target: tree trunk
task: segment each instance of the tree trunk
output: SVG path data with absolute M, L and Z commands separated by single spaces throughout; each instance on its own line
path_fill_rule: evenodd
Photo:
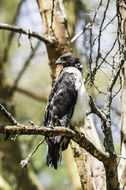
M 104 167 L 102 163 L 92 156 L 85 150 L 79 147 L 76 143 L 72 142 L 72 148 L 77 165 L 79 173 L 81 179 L 82 189 L 87 190 L 106 190 L 106 182 L 105 171 Z M 100 141 L 94 126 L 91 118 L 88 116 L 86 119 L 86 123 L 83 129 L 82 127 L 81 130 L 84 134 L 90 138 L 92 142 L 100 148 L 101 148 Z
M 121 189 L 126 190 L 126 63 L 125 63 L 122 74 L 122 94 L 121 98 L 122 102 L 121 123 L 121 142 L 120 157 L 121 155 L 119 162 L 119 169 L 118 167 L 119 175 L 119 180 Z
M 73 190 L 82 190 L 80 179 L 79 173 L 78 170 L 77 165 L 73 156 L 72 150 L 70 145 L 69 147 L 68 145 L 68 149 L 63 152 L 63 156 L 65 163 L 66 166 L 69 173 L 71 184 L 72 184 Z
M 126 190 L 126 61 L 122 70 L 122 91 L 121 100 L 122 104 L 121 115 L 121 133 L 120 154 L 120 158 L 118 167 L 119 177 L 120 187 L 122 190 Z M 126 23 L 126 21 L 125 23 L 126 15 L 126 6 L 125 1 L 120 1 L 119 6 L 119 8 L 122 20 L 122 34 L 124 34 L 126 40 Z M 124 47 L 126 47 L 126 41 L 125 39 L 123 42 Z
M 54 0 L 56 1 L 48 0 L 37 0 L 39 7 L 40 12 L 42 17 L 44 29 L 44 33 L 45 37 L 51 38 L 55 40 L 53 44 L 52 45 L 48 44 L 47 43 L 47 48 L 49 60 L 50 72 L 52 80 L 52 85 L 55 79 L 58 75 L 61 69 L 61 65 L 56 68 L 55 63 L 59 56 L 65 53 L 70 52 L 71 52 L 71 49 L 69 37 L 67 29 L 67 23 L 66 16 L 64 12 L 64 8 L 62 4 L 62 0 Z

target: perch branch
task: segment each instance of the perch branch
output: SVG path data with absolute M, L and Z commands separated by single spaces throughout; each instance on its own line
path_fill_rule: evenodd
M 0 133 L 7 134 L 5 133 L 12 134 L 29 135 L 42 135 L 50 137 L 51 136 L 57 136 L 59 135 L 64 136 L 71 139 L 77 143 L 78 144 L 83 148 L 87 150 L 91 155 L 95 157 L 100 161 L 102 161 L 105 165 L 109 160 L 109 154 L 107 153 L 105 153 L 96 146 L 86 137 L 85 137 L 83 133 L 82 133 L 79 135 L 74 131 L 70 129 L 64 127 L 58 126 L 54 128 L 41 126 L 31 127 L 23 125 L 16 125 L 14 126 L 0 126 Z
M 7 24 L 0 23 L 0 30 L 6 30 L 15 32 L 21 34 L 27 35 L 29 37 L 27 38 L 33 37 L 39 40 L 45 42 L 43 43 L 49 44 L 47 43 L 51 44 L 55 41 L 54 40 L 53 38 L 52 40 L 45 37 L 41 35 L 36 32 L 28 30 L 25 30 L 21 28 L 16 26 L 12 26 Z
M 11 122 L 12 126 L 0 126 L 0 133 L 9 134 L 16 134 L 25 135 L 37 135 L 52 136 L 57 136 L 59 135 L 64 136 L 73 140 L 83 148 L 87 150 L 91 155 L 95 157 L 99 160 L 103 162 L 105 164 L 106 162 L 109 158 L 109 154 L 107 153 L 105 153 L 96 146 L 82 133 L 77 133 L 71 129 L 59 126 L 53 128 L 49 127 L 39 126 L 27 126 L 19 124 L 5 108 L 0 104 L 0 110 L 3 115 Z

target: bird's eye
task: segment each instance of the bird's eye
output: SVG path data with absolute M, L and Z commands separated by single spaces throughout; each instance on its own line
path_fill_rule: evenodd
M 77 63 L 78 68 L 80 66 L 82 65 L 79 63 Z

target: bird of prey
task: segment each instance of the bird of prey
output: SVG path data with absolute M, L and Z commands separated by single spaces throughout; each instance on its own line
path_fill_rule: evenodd
M 75 56 L 71 53 L 67 53 L 61 56 L 60 56 L 58 60 L 56 61 L 56 65 L 61 64 L 63 65 L 63 68 L 54 84 L 51 92 L 49 97 L 45 112 L 44 121 L 44 126 L 51 126 L 53 127 L 58 126 L 62 126 L 74 129 L 75 126 L 78 127 L 84 126 L 86 111 L 86 106 L 87 102 L 86 95 L 83 78 L 82 75 L 82 66 L 80 62 L 78 57 Z M 54 136 L 56 137 L 46 137 L 47 147 L 47 153 L 46 162 L 48 167 L 53 166 L 56 170 L 57 168 L 57 162 L 61 159 L 62 151 L 64 151 L 68 146 L 70 139 L 64 137 L 58 136 Z

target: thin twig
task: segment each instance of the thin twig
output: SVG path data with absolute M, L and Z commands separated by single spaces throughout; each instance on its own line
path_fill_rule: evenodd
M 95 14 L 92 22 L 93 22 L 94 25 L 95 21 L 98 11 L 103 4 L 102 5 L 103 0 L 100 0 L 99 4 L 95 12 Z
M 84 30 L 90 29 L 91 25 L 91 23 L 88 23 L 84 28 L 83 30 L 82 30 L 71 39 L 71 43 L 73 43 L 86 31 Z
M 42 139 L 39 143 L 28 156 L 25 160 L 21 160 L 20 164 L 22 167 L 22 168 L 26 167 L 34 153 L 36 152 L 40 145 L 44 143 L 45 139 L 45 137 L 43 141 Z
M 106 59 L 111 52 L 115 46 L 117 41 L 117 40 L 116 38 L 112 46 L 108 52 L 106 54 L 104 58 L 101 59 L 103 59 L 99 65 L 97 67 L 97 71 L 99 69 Z M 100 58 L 101 58 L 101 57 L 100 56 Z
M 1 114 L 5 116 L 12 125 L 18 125 L 18 123 L 10 113 L 6 110 L 2 104 L 0 104 L 0 112 L 3 113 Z
M 17 91 L 24 94 L 25 95 L 26 95 L 38 101 L 45 102 L 46 104 L 47 100 L 47 97 L 45 96 L 41 96 L 37 94 L 34 92 L 32 92 L 28 90 L 24 89 L 20 87 L 16 87 L 16 91 Z
M 112 101 L 112 91 L 116 81 L 117 81 L 117 79 L 120 73 L 122 67 L 126 59 L 126 50 L 124 50 L 123 54 L 121 56 L 119 61 L 117 65 L 114 73 L 110 81 L 109 82 L 107 90 L 107 93 L 105 102 L 104 111 L 106 115 L 109 115 L 111 103 Z
M 110 25 L 117 16 L 117 13 L 105 26 L 101 31 L 102 33 L 109 25 L 109 23 Z M 99 37 L 99 33 L 94 39 L 92 45 L 93 46 L 98 38 Z
M 106 95 L 106 93 L 100 90 L 99 89 L 95 84 L 93 81 L 92 84 L 98 92 L 99 94 L 103 94 Z
M 11 43 L 14 36 L 14 33 L 12 31 L 8 36 L 7 41 L 6 45 L 7 44 L 4 50 L 3 56 L 4 54 L 3 58 L 3 62 L 6 62 L 8 58 L 9 49 L 10 49 L 12 43 Z M 14 16 L 10 22 L 11 24 L 15 24 L 17 17 L 20 11 L 20 8 L 24 0 L 19 0 L 21 1 L 17 2 L 17 8 L 15 13 Z M 19 40 L 18 41 L 19 43 Z
M 121 155 L 117 155 L 117 157 L 119 157 L 121 159 L 126 159 L 126 154 L 125 156 Z
M 11 90 L 12 94 L 14 93 L 21 78 L 24 73 L 28 67 L 30 63 L 36 52 L 40 45 L 40 41 L 38 41 L 35 46 L 35 47 L 28 57 L 24 65 L 18 75 L 14 82 L 13 87 Z
M 105 116 L 106 114 L 107 121 L 102 123 L 103 131 L 105 135 L 105 139 L 104 142 L 106 150 L 107 151 L 113 154 L 114 152 L 114 146 L 112 134 L 111 127 L 111 122 L 110 109 L 112 101 L 112 94 L 113 88 L 117 80 L 123 65 L 126 59 L 126 51 L 124 48 L 124 52 L 121 54 L 119 62 L 118 62 L 114 73 L 113 74 L 113 75 L 108 84 L 106 98 L 105 97 L 104 112 Z
M 91 112 L 96 114 L 97 115 L 98 115 L 101 120 L 106 121 L 106 117 L 103 111 L 98 108 L 95 103 L 92 97 L 90 96 L 89 95 L 90 101 L 89 99 L 89 103 L 91 110 Z
M 49 44 L 47 43 L 51 44 L 56 40 L 54 39 L 49 39 L 41 35 L 36 32 L 28 30 L 27 31 L 21 28 L 16 26 L 12 26 L 7 24 L 0 23 L 0 30 L 6 30 L 15 32 L 21 34 L 28 35 L 26 36 L 30 37 L 28 36 L 33 37 L 40 40 L 41 41 L 42 41 L 47 44 Z
M 21 93 L 25 95 L 30 97 L 31 98 L 35 99 L 36 101 L 45 102 L 46 104 L 47 100 L 47 97 L 46 96 L 42 96 L 38 94 L 36 94 L 36 93 L 26 89 L 20 87 L 16 87 L 15 91 L 16 89 L 16 91 Z M 11 89 L 15 88 L 14 87 L 10 85 L 6 85 Z
M 110 1 L 111 0 L 108 0 L 106 6 L 105 10 L 103 14 L 103 17 L 100 25 L 98 39 L 98 47 L 96 61 L 96 68 L 98 64 L 98 61 L 100 57 L 99 55 L 101 54 L 100 49 L 101 51 L 101 40 L 102 28 L 106 17 L 106 13 L 107 13 Z

